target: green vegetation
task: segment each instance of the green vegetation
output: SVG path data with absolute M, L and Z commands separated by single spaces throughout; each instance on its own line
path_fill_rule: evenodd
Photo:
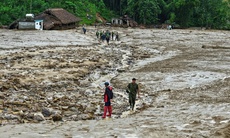
M 116 16 L 118 17 L 126 14 L 141 24 L 149 25 L 167 23 L 178 24 L 182 27 L 198 26 L 219 29 L 230 29 L 230 0 L 57 0 L 5 0 L 0 2 L 0 24 L 7 25 L 13 21 L 22 18 L 24 18 L 26 13 L 38 14 L 49 8 L 63 8 L 81 18 L 82 20 L 81 24 L 91 24 L 95 23 L 96 19 L 96 13 L 100 13 L 100 15 L 109 21 L 112 17 Z M 89 15 L 87 18 L 87 14 Z
M 0 24 L 7 25 L 8 25 L 15 20 L 23 18 L 25 18 L 25 15 L 28 13 L 38 14 L 44 11 L 49 8 L 63 8 L 77 16 L 81 18 L 82 20 L 81 24 L 91 24 L 95 23 L 96 19 L 96 16 L 95 16 L 97 12 L 101 14 L 101 16 L 108 20 L 109 20 L 116 15 L 113 12 L 107 8 L 102 0 L 57 0 L 9 0 L 5 1 L 0 1 Z M 89 15 L 87 18 L 87 14 Z

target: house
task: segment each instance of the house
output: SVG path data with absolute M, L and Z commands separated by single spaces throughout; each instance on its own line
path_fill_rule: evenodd
M 61 8 L 54 8 L 52 9 L 48 9 L 42 13 L 36 16 L 35 15 L 35 20 L 43 20 L 43 28 L 46 30 L 56 30 L 71 29 L 76 27 L 81 20 L 81 19 L 72 14 L 65 10 Z
M 43 30 L 43 23 L 44 25 L 43 20 L 34 20 L 35 24 L 35 29 L 39 30 Z
M 112 18 L 111 22 L 112 24 L 121 25 L 123 24 L 123 20 L 118 18 Z
M 22 29 L 26 30 L 30 29 L 45 30 L 58 30 L 71 29 L 76 27 L 81 20 L 81 19 L 72 14 L 65 10 L 61 8 L 55 8 L 53 9 L 48 9 L 46 10 L 42 13 L 36 16 L 35 16 L 32 14 L 26 14 L 26 19 L 17 20 L 12 23 L 9 25 L 9 29 Z
M 116 26 L 125 26 L 123 25 L 127 26 L 134 27 L 138 26 L 137 22 L 132 19 L 129 17 L 127 16 L 129 15 L 124 15 L 123 17 L 117 18 L 112 18 L 111 23 Z
M 32 14 L 26 14 L 26 18 L 24 19 L 17 20 L 10 24 L 8 28 L 10 29 L 14 29 L 27 30 L 32 30 L 36 29 L 39 30 L 43 30 L 43 20 L 34 20 L 34 15 Z
M 43 20 L 34 20 L 34 14 L 26 14 L 26 19 L 24 20 L 18 21 L 18 25 L 17 23 L 18 27 L 17 28 L 21 30 L 27 30 L 31 29 L 31 30 L 35 29 L 39 30 L 43 30 Z

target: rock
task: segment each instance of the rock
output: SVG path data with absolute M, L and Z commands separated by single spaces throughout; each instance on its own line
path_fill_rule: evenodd
M 189 123 L 193 125 L 198 125 L 202 124 L 200 120 L 194 120 Z
M 48 97 L 47 100 L 47 102 L 51 102 L 50 103 L 53 101 L 53 97 Z
M 86 80 L 82 80 L 81 82 L 80 80 L 80 85 L 83 86 L 87 87 L 90 86 L 91 82 L 90 84 L 90 81 Z
M 74 121 L 78 121 L 79 119 L 78 115 L 73 115 L 69 118 Z
M 61 106 L 62 110 L 68 110 L 69 106 L 62 106 L 62 108 Z
M 89 118 L 87 119 L 95 119 L 94 113 L 88 113 Z
M 73 112 L 78 112 L 78 108 L 74 107 L 69 108 L 69 110 Z
M 84 94 L 87 95 L 92 95 L 93 94 L 92 90 L 88 89 L 87 89 Z
M 34 118 L 33 119 L 37 121 L 44 121 L 45 119 L 45 118 L 42 113 L 34 113 Z
M 164 108 L 164 105 L 157 105 L 156 109 L 157 108 Z
M 61 114 L 62 112 L 62 111 L 54 109 L 50 109 L 53 111 L 51 111 L 52 115 L 55 114 Z
M 0 123 L 0 125 L 5 125 L 9 122 L 8 121 L 4 119 L 3 121 L 1 118 Z
M 53 122 L 54 121 L 62 121 L 62 116 L 59 114 L 56 114 L 52 115 Z
M 117 69 L 118 72 L 121 73 L 126 71 L 127 70 L 120 68 L 122 69 Z
M 52 109 L 48 108 L 43 108 L 42 111 L 42 115 L 43 113 L 44 117 L 49 117 L 52 113 Z
M 80 118 L 78 119 L 84 120 L 88 120 L 92 118 L 92 116 L 88 114 L 82 114 L 78 116 Z
M 64 117 L 69 117 L 74 115 L 78 113 L 79 112 L 68 111 L 64 111 L 66 112 L 63 112 Z
M 20 117 L 16 115 L 10 114 L 6 114 L 4 117 L 5 119 L 10 120 L 14 120 L 15 119 L 20 120 Z
M 25 115 L 23 111 L 21 110 L 20 110 L 18 115 L 21 115 L 19 116 L 24 117 Z
M 122 114 L 121 109 L 114 109 L 112 112 L 112 114 L 121 115 Z M 101 113 L 102 113 L 102 112 L 101 111 Z
M 30 113 L 26 113 L 28 114 L 24 114 L 24 115 L 26 119 L 31 121 L 32 120 L 34 119 L 34 114 Z
M 141 55 L 140 58 L 150 58 L 150 55 Z
M 86 107 L 85 112 L 87 113 L 91 113 L 95 112 L 97 108 L 95 107 Z

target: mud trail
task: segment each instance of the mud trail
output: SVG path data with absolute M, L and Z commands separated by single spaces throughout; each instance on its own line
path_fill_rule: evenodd
M 0 132 L 8 137 L 103 137 L 105 132 L 108 137 L 144 137 L 167 138 L 184 138 L 188 137 L 195 138 L 207 137 L 214 138 L 229 138 L 230 108 L 229 78 L 230 31 L 180 30 L 136 29 L 108 28 L 99 28 L 104 30 L 109 29 L 119 32 L 121 41 L 112 41 L 109 46 L 104 43 L 99 43 L 95 36 L 95 28 L 89 26 L 87 35 L 83 35 L 80 29 L 64 31 L 17 31 L 1 30 L 1 39 L 0 74 L 1 84 L 0 103 L 1 122 Z M 101 115 L 103 105 L 102 98 L 103 81 L 110 81 L 114 88 L 113 119 L 107 120 L 98 120 Z M 138 78 L 138 82 L 141 88 L 141 97 L 137 102 L 136 110 L 133 114 L 128 111 L 127 95 L 124 90 L 127 84 L 133 77 Z

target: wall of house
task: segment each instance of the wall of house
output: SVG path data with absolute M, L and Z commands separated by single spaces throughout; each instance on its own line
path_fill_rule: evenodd
M 69 23 L 71 24 L 67 24 L 55 25 L 55 26 L 50 29 L 52 30 L 61 30 L 72 29 L 76 28 L 76 23 Z
M 18 25 L 18 29 L 26 29 L 24 30 L 30 29 L 28 30 L 32 29 L 35 29 L 35 22 L 19 22 Z
M 117 19 L 113 18 L 111 22 L 113 23 L 111 24 L 115 24 L 122 25 L 123 23 L 124 22 L 120 19 Z
M 35 20 L 35 29 L 39 30 L 43 30 L 43 20 Z

